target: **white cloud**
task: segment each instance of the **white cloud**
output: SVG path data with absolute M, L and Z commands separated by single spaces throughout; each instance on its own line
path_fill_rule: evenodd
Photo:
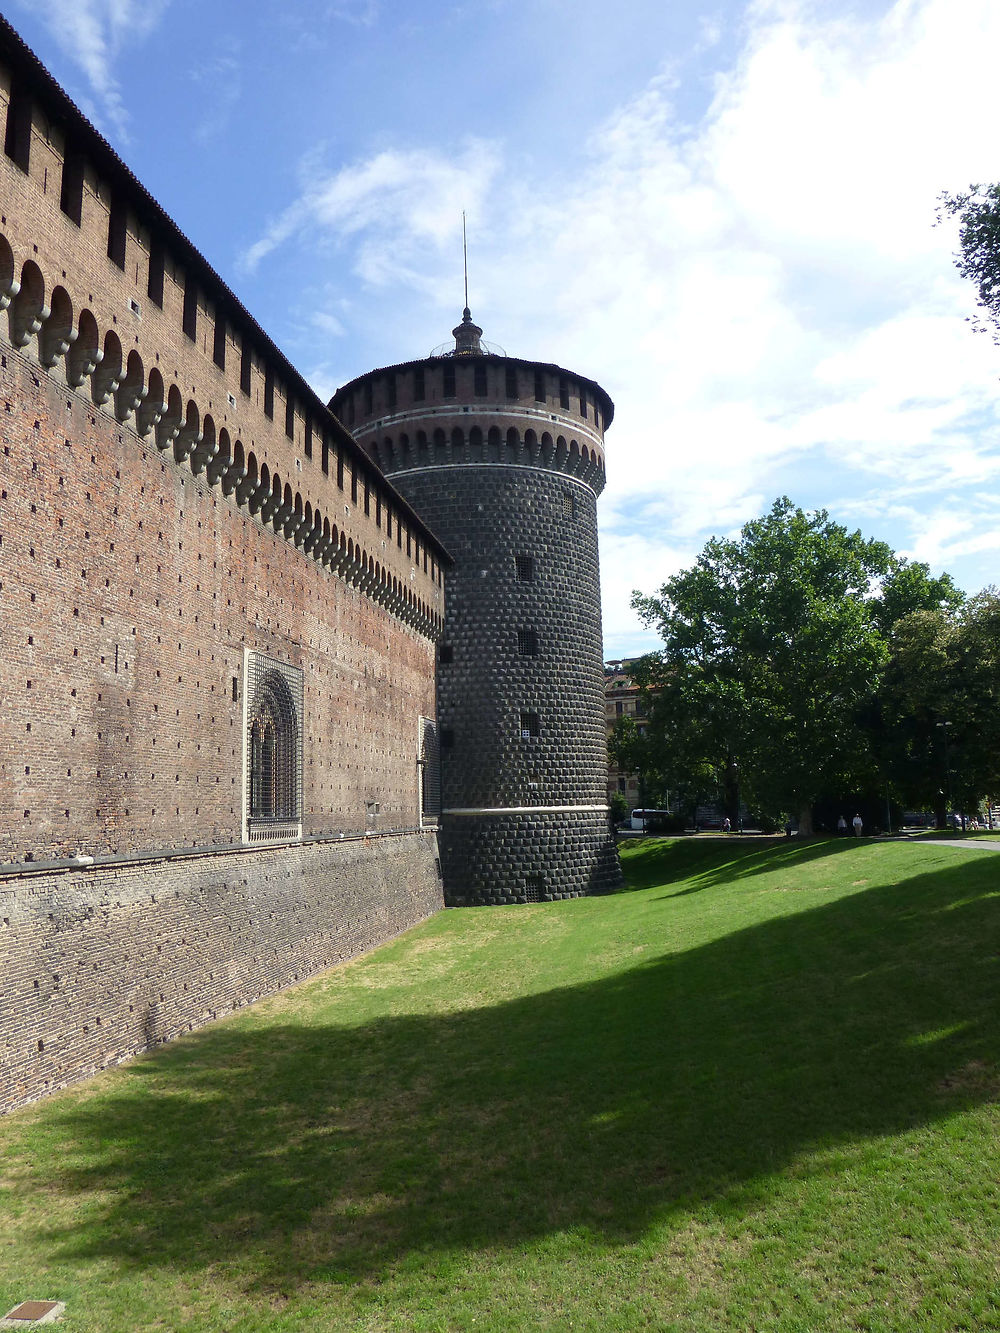
M 368 159 L 323 174 L 310 164 L 309 179 L 300 196 L 242 256 L 244 269 L 253 270 L 273 251 L 296 235 L 313 241 L 326 239 L 354 245 L 353 266 L 355 272 L 374 287 L 397 283 L 418 284 L 428 251 L 434 259 L 444 245 L 454 246 L 460 236 L 463 209 L 475 221 L 496 174 L 499 158 L 494 144 L 470 138 L 452 158 L 434 150 L 411 151 L 385 150 Z
M 998 512 L 979 492 L 997 483 L 1000 430 L 996 393 L 1000 352 L 963 322 L 975 299 L 951 268 L 954 234 L 933 224 L 938 193 L 996 175 L 994 65 L 1000 42 L 1000 7 L 992 0 L 902 0 L 868 16 L 821 11 L 807 0 L 761 0 L 747 8 L 740 50 L 731 66 L 716 71 L 712 103 L 696 125 L 685 120 L 685 67 L 675 63 L 586 138 L 586 156 L 573 161 L 525 161 L 499 143 L 468 143 L 455 152 L 386 149 L 327 176 L 283 214 L 246 257 L 251 265 L 291 238 L 345 249 L 379 309 L 389 311 L 417 292 L 436 315 L 451 278 L 461 208 L 477 218 L 474 314 L 515 355 L 555 361 L 602 381 L 619 405 L 608 439 L 608 489 L 602 510 L 605 622 L 611 647 L 642 639 L 626 603 L 634 584 L 651 590 L 694 556 L 712 532 L 732 531 L 783 492 L 807 507 L 826 505 L 840 522 L 863 525 L 904 552 L 947 567 L 972 589 L 992 580 Z M 386 347 L 386 362 L 421 352 L 426 333 L 415 346 Z M 719 36 L 709 24 L 702 44 Z
M 378 0 L 336 0 L 328 6 L 327 12 L 331 18 L 341 20 L 358 27 L 370 27 L 374 25 L 379 17 L 380 7 Z
M 28 8 L 48 28 L 62 50 L 82 70 L 101 109 L 120 136 L 126 138 L 127 118 L 113 69 L 117 56 L 126 45 L 143 41 L 155 28 L 170 0 L 49 0 L 42 7 L 29 0 L 20 0 L 21 7 Z

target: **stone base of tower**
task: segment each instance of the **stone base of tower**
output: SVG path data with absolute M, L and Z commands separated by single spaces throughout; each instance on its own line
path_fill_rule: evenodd
M 439 839 L 446 906 L 497 905 L 559 900 L 615 891 L 622 885 L 622 874 L 606 811 L 531 812 L 513 811 L 501 813 L 444 814 Z

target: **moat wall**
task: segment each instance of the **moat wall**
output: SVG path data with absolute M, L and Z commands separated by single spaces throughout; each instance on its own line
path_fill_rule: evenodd
M 436 912 L 442 904 L 434 833 L 426 832 L 182 855 L 74 869 L 11 870 L 0 877 L 0 970 L 4 978 L 0 1047 L 0 1112 L 9 1111 L 374 947 Z

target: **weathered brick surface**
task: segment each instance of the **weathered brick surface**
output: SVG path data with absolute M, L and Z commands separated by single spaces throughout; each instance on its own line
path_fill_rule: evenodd
M 242 653 L 248 647 L 300 666 L 304 673 L 304 833 L 364 830 L 366 801 L 379 801 L 382 828 L 418 825 L 416 764 L 419 715 L 434 716 L 433 643 L 187 471 L 7 347 L 0 361 L 0 657 L 0 858 L 16 861 L 62 854 L 126 852 L 240 841 L 243 781 Z
M 446 551 L 198 254 L 0 20 L 0 135 L 0 169 L 0 971 L 0 1111 L 19 1104 L 383 941 L 443 905 L 434 834 L 419 832 L 420 718 L 434 716 L 434 641 L 443 620 Z M 244 660 L 248 650 L 302 671 L 302 827 L 306 843 L 248 849 L 242 845 L 246 747 Z M 78 222 L 60 204 L 71 163 L 82 154 Z M 46 868 L 45 861 L 97 856 L 90 869 Z M 377 829 L 400 835 L 351 840 L 370 825 L 378 804 Z
M 427 917 L 441 906 L 434 835 L 426 833 L 237 851 L 0 880 L 0 970 L 4 978 L 0 1031 L 0 1112 L 7 1111 L 369 949 Z

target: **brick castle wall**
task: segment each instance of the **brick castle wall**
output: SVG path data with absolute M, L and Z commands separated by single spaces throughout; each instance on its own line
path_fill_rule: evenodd
M 0 965 L 6 978 L 0 1021 L 0 1111 L 15 1106 L 381 942 L 442 906 L 435 833 L 422 831 L 418 774 L 424 719 L 435 717 L 435 638 L 443 621 L 446 554 L 437 540 L 0 17 L 0 584 Z M 301 830 L 305 841 L 245 846 L 248 663 L 272 659 L 295 685 L 296 815 L 253 828 L 254 840 Z
M 5 1112 L 207 1022 L 375 946 L 433 913 L 441 906 L 434 833 L 412 834 L 186 856 L 150 862 L 0 878 L 0 967 L 4 976 L 4 1002 L 0 1036 L 0 1112 Z
M 63 855 L 120 853 L 241 841 L 243 786 L 243 654 L 246 647 L 300 667 L 304 676 L 303 831 L 306 835 L 366 829 L 366 801 L 379 801 L 382 828 L 418 825 L 416 761 L 420 715 L 434 717 L 434 643 L 177 464 L 8 347 L 0 359 L 0 689 L 0 858 L 17 861 Z

